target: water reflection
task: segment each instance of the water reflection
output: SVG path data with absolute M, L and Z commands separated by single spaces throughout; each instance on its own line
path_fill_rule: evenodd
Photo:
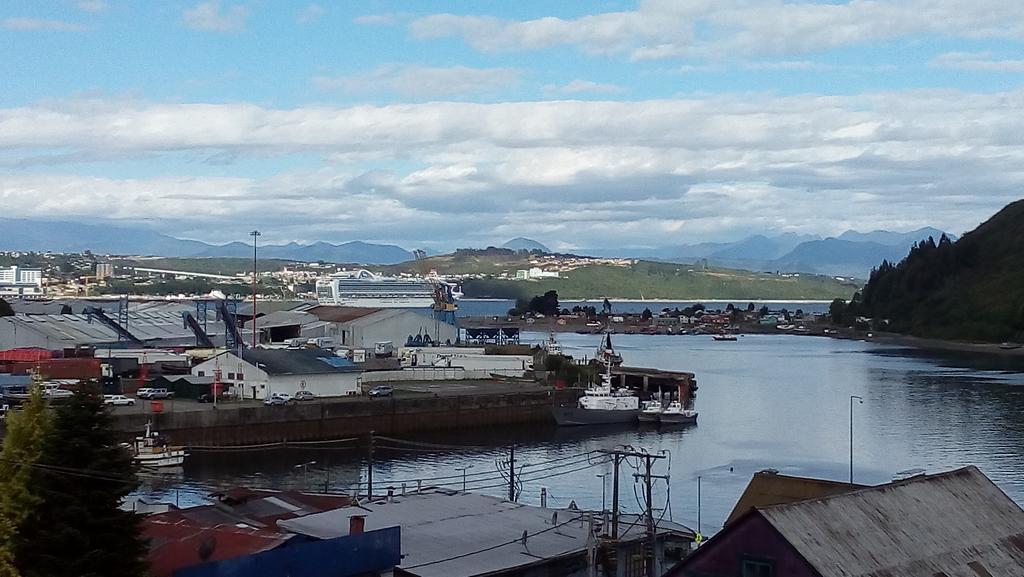
M 522 427 L 486 429 L 454 434 L 421 434 L 409 440 L 427 444 L 473 446 L 462 451 L 382 442 L 375 454 L 374 477 L 376 490 L 424 479 L 461 489 L 464 468 L 467 488 L 495 495 L 508 494 L 500 471 L 514 442 L 517 462 L 523 465 L 522 501 L 539 503 L 540 487 L 546 487 L 553 505 L 566 505 L 573 499 L 582 507 L 600 508 L 602 488 L 598 474 L 606 474 L 610 491 L 610 465 L 587 462 L 587 453 L 627 445 L 670 453 L 658 472 L 671 474 L 671 481 L 655 488 L 655 504 L 672 503 L 668 514 L 677 522 L 697 524 L 696 477 L 702 478 L 702 516 L 705 533 L 718 529 L 753 473 L 767 467 L 791 474 L 845 480 L 849 473 L 849 395 L 859 395 L 865 399 L 854 411 L 856 480 L 863 483 L 886 482 L 897 472 L 917 467 L 932 471 L 975 463 L 1017 501 L 1024 503 L 1024 420 L 1018 408 L 1024 400 L 1024 371 L 1017 361 L 930 353 L 863 342 L 792 336 L 749 335 L 727 344 L 702 336 L 618 335 L 615 344 L 630 365 L 692 371 L 697 373 L 699 425 L 687 429 Z M 354 443 L 346 448 L 287 450 L 192 455 L 179 478 L 166 479 L 147 488 L 156 495 L 186 503 L 200 500 L 211 490 L 232 485 L 366 491 L 366 446 Z M 567 354 L 592 356 L 599 336 L 566 334 L 559 337 Z M 632 469 L 628 463 L 623 470 L 621 501 L 626 511 L 639 510 L 633 494 Z M 547 335 L 527 333 L 524 339 L 540 343 Z M 313 460 L 315 465 L 295 467 Z

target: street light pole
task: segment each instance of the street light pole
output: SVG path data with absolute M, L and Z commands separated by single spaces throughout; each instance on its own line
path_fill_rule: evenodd
M 594 477 L 600 478 L 602 482 L 602 515 L 606 509 L 606 474 L 598 474 Z
M 462 472 L 462 492 L 465 493 L 466 491 L 466 473 L 467 469 L 465 468 L 458 468 L 455 470 L 458 470 Z
M 252 341 L 252 348 L 256 349 L 258 332 L 257 329 L 257 237 L 262 236 L 259 230 L 254 230 L 249 233 L 253 238 L 253 265 L 252 296 L 253 300 L 252 311 L 253 330 Z
M 853 485 L 854 479 L 854 399 L 858 400 L 860 404 L 863 404 L 863 398 L 856 395 L 850 395 L 850 419 L 849 423 L 850 427 L 850 435 L 849 439 L 850 443 L 849 452 L 849 483 Z

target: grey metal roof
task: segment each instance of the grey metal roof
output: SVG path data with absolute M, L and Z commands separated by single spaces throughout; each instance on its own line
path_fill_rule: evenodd
M 919 477 L 815 500 L 758 509 L 758 513 L 776 528 L 823 577 L 976 577 L 989 574 L 993 577 L 1019 577 L 1024 574 L 1024 511 L 977 469 L 973 466 L 939 474 Z M 972 562 L 982 567 L 989 573 L 979 572 L 971 567 Z
M 361 370 L 350 361 L 334 355 L 329 351 L 321 349 L 258 349 L 243 349 L 241 353 L 243 360 L 256 366 L 258 362 L 261 369 L 272 375 L 297 374 L 315 374 L 357 372 Z
M 294 311 L 276 311 L 260 317 L 257 320 L 258 328 L 263 329 L 290 326 L 302 326 L 320 322 L 317 317 L 304 312 Z M 243 324 L 247 329 L 251 330 L 254 322 L 250 320 Z
M 118 335 L 112 329 L 96 319 L 90 319 L 88 315 L 81 314 L 61 315 L 18 315 L 0 318 L 0 331 L 7 331 L 13 334 L 17 331 L 28 330 L 36 332 L 56 342 L 60 342 L 67 346 L 84 345 L 98 345 L 118 343 Z M 150 344 L 169 346 L 174 346 L 194 344 L 195 337 L 190 329 L 185 328 L 180 314 L 173 312 L 130 312 L 128 316 L 128 330 L 139 339 Z M 208 326 L 208 334 L 212 336 L 223 335 L 224 329 L 220 323 L 210 322 Z
M 479 575 L 531 565 L 552 558 L 581 553 L 587 548 L 588 525 L 579 512 L 529 506 L 479 494 L 433 492 L 394 497 L 393 502 L 366 503 L 360 508 L 343 508 L 279 522 L 278 526 L 286 530 L 323 539 L 347 535 L 351 515 L 365 515 L 365 530 L 396 526 L 401 526 L 403 557 L 401 566 L 404 571 L 423 577 L 446 577 Z M 660 530 L 690 536 L 693 532 L 680 525 L 662 522 Z M 625 539 L 643 537 L 643 531 L 637 531 Z M 524 531 L 529 534 L 524 545 L 520 540 Z

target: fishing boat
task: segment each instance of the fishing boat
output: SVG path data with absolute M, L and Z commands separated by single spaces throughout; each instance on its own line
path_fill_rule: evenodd
M 636 422 L 639 412 L 639 399 L 627 389 L 613 389 L 609 365 L 608 373 L 601 375 L 601 383 L 587 387 L 575 406 L 562 404 L 553 408 L 553 415 L 558 425 L 568 426 L 592 425 Z
M 660 423 L 666 425 L 676 425 L 695 424 L 697 420 L 698 412 L 693 410 L 685 409 L 680 401 L 673 401 L 660 413 Z
M 170 446 L 166 438 L 151 429 L 151 424 L 147 422 L 145 434 L 136 438 L 129 447 L 133 454 L 133 460 L 142 467 L 150 468 L 175 467 L 182 465 L 187 453 L 184 447 L 178 446 Z
M 561 346 L 558 342 L 555 337 L 555 333 L 553 331 L 549 333 L 549 337 L 547 341 L 544 346 L 545 350 L 548 355 L 562 355 L 562 350 Z
M 623 361 L 622 357 L 613 349 L 610 333 L 607 329 L 601 343 L 597 350 L 595 360 L 609 367 L 621 365 Z
M 651 400 L 642 402 L 638 417 L 639 423 L 659 423 L 663 410 L 661 401 L 655 400 Z

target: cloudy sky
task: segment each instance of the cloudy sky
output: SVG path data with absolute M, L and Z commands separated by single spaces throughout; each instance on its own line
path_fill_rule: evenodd
M 1001 0 L 857 0 L 851 1 L 703 0 L 456 2 L 289 2 L 281 0 L 160 1 L 96 0 L 5 0 L 0 6 L 0 194 L 3 216 L 118 221 L 212 242 L 246 240 L 246 231 L 258 226 L 267 241 L 365 240 L 436 249 L 494 244 L 522 234 L 561 249 L 588 247 L 648 247 L 786 232 L 832 235 L 848 229 L 908 230 L 929 224 L 960 234 L 1024 193 L 1024 2 Z

